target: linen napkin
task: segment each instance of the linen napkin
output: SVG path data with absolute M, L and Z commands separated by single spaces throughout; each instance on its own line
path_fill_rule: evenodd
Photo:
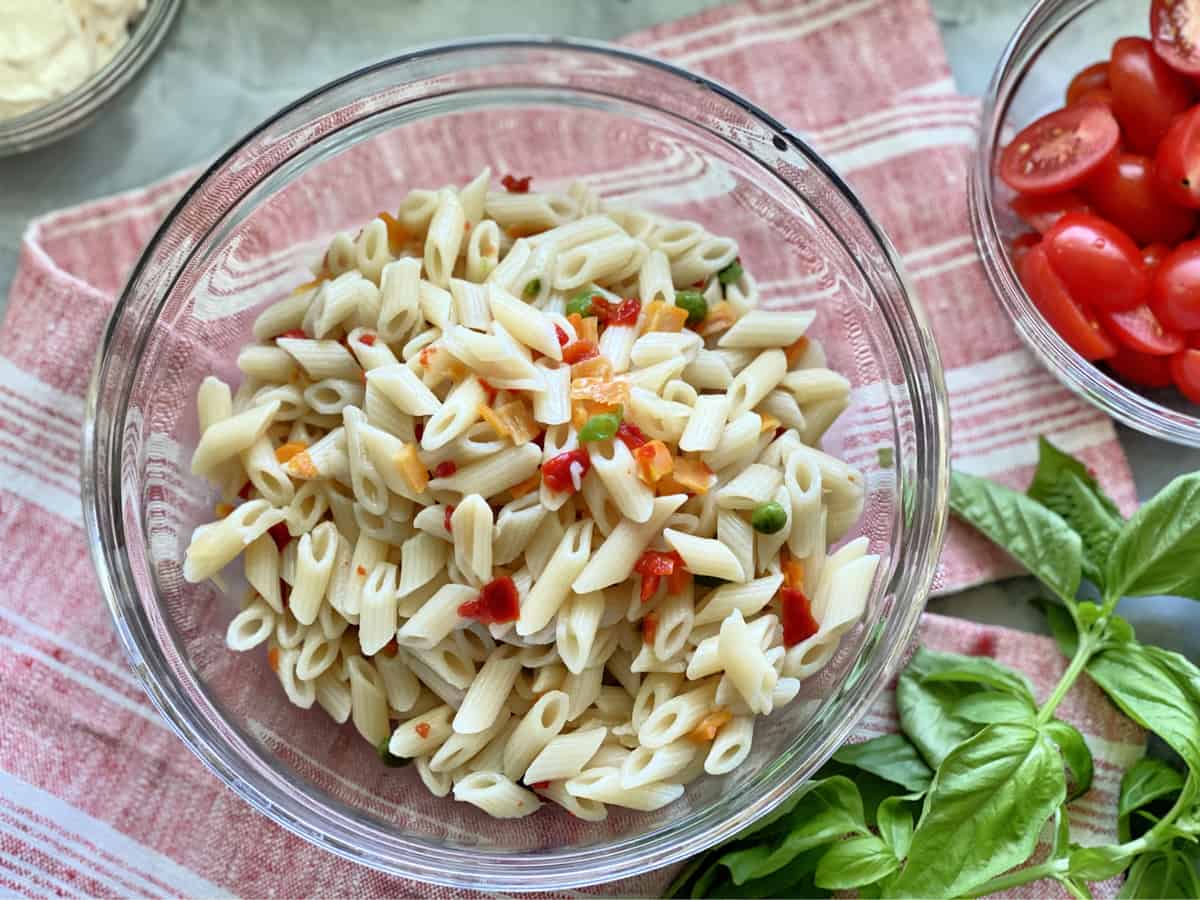
M 195 173 L 189 171 L 144 189 L 49 215 L 33 223 L 26 234 L 0 342 L 0 647 L 0 887 L 28 894 L 357 895 L 449 896 L 456 892 L 383 875 L 316 849 L 260 816 L 208 774 L 174 737 L 146 699 L 118 647 L 87 556 L 79 498 L 79 437 L 93 353 L 115 297 L 147 239 Z M 966 207 L 966 174 L 978 104 L 956 95 L 932 16 L 924 0 L 814 0 L 802 3 L 755 2 L 720 8 L 630 37 L 628 44 L 722 80 L 803 133 L 849 179 L 899 247 L 937 335 L 950 389 L 956 466 L 1018 486 L 1029 480 L 1036 436 L 1043 433 L 1086 460 L 1123 508 L 1135 504 L 1133 485 L 1109 419 L 1072 396 L 1023 349 L 990 291 L 972 245 Z M 1096 785 L 1078 806 L 1076 840 L 1090 844 L 1114 838 L 1116 789 L 1122 770 L 1142 753 L 1144 739 L 1089 682 L 1078 685 L 1061 711 L 1085 733 L 1096 757 Z M 1051 641 L 927 614 L 921 638 L 932 647 L 994 656 L 1024 670 L 1045 695 L 1063 665 Z M 951 530 L 935 587 L 943 593 L 1012 573 L 1008 559 L 957 523 Z M 589 894 L 654 895 L 670 878 L 666 871 L 588 889 Z M 896 729 L 890 690 L 860 727 L 856 740 Z M 1030 885 L 1028 896 L 1046 896 L 1054 886 Z M 766 284 L 765 304 L 786 295 Z

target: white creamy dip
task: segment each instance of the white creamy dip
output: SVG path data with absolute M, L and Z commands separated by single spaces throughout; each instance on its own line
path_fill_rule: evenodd
M 129 38 L 129 22 L 145 9 L 147 0 L 0 0 L 0 119 L 15 117 L 39 108 L 76 88 L 106 64 Z

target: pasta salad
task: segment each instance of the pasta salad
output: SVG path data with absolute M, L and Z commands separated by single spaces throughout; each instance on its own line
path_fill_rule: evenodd
M 312 280 L 262 312 L 237 360 L 244 379 L 235 393 L 215 376 L 204 379 L 196 398 L 201 432 L 191 468 L 223 491 L 217 520 L 195 529 L 183 565 L 189 582 L 214 579 L 241 554 L 250 594 L 227 630 L 227 646 L 243 652 L 261 645 L 290 702 L 352 724 L 390 766 L 413 762 L 426 788 L 501 817 L 525 817 L 550 800 L 586 821 L 606 818 L 608 804 L 649 811 L 674 801 L 696 776 L 734 771 L 749 755 L 756 719 L 790 702 L 863 614 L 878 563 L 863 537 L 828 552 L 856 524 L 865 496 L 862 474 L 816 446 L 848 402 L 850 383 L 827 367 L 819 342 L 806 336 L 815 313 L 763 311 L 734 241 L 691 222 L 604 204 L 581 183 L 561 195 L 529 192 L 529 180 L 506 176 L 496 192 L 487 169 L 464 187 L 412 191 L 394 216 L 383 212 L 355 234 L 336 235 Z

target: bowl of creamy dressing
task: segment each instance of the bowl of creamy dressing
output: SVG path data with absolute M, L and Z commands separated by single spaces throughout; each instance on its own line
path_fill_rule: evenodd
M 101 106 L 122 89 L 148 61 L 164 37 L 181 4 L 181 0 L 0 0 L 0 156 L 23 152 L 53 142 L 90 123 Z

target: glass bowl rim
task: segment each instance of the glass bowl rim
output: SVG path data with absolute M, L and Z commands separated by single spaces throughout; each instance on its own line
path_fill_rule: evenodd
M 1122 423 L 1144 434 L 1185 446 L 1200 447 L 1200 419 L 1168 408 L 1123 385 L 1077 354 L 1046 321 L 1020 283 L 1007 252 L 996 214 L 994 165 L 998 157 L 1004 117 L 1030 66 L 1055 39 L 1065 22 L 1055 21 L 1065 8 L 1074 7 L 1069 18 L 1073 19 L 1103 0 L 1038 0 L 1019 23 L 996 65 L 983 98 L 979 132 L 970 171 L 968 194 L 971 230 L 990 284 L 1021 338 L 1040 363 L 1069 390 Z
M 0 157 L 22 154 L 55 142 L 86 126 L 98 111 L 124 89 L 147 64 L 157 51 L 182 7 L 183 0 L 150 0 L 146 10 L 138 21 L 126 42 L 107 63 L 70 91 L 46 104 L 15 117 L 0 120 Z
M 677 862 L 731 837 L 778 806 L 817 769 L 846 739 L 906 657 L 932 584 L 944 539 L 948 514 L 949 466 L 949 414 L 941 360 L 922 307 L 895 248 L 850 187 L 811 147 L 771 116 L 720 83 L 650 56 L 603 42 L 551 36 L 505 35 L 427 44 L 346 73 L 286 105 L 237 140 L 191 184 L 158 227 L 135 266 L 103 330 L 87 394 L 82 452 L 82 497 L 90 554 L 118 637 L 144 690 L 170 727 L 207 768 L 244 801 L 291 832 L 341 857 L 395 875 L 459 888 L 483 886 L 495 890 L 567 889 L 635 876 Z M 353 845 L 340 814 L 323 801 L 315 807 L 308 792 L 299 791 L 306 803 L 298 810 L 277 804 L 261 777 L 252 785 L 221 754 L 229 745 L 210 741 L 190 718 L 195 714 L 175 704 L 178 683 L 161 678 L 146 664 L 141 641 L 165 654 L 166 648 L 121 606 L 125 597 L 140 603 L 124 541 L 126 530 L 121 514 L 126 502 L 120 469 L 120 439 L 127 415 L 131 375 L 111 372 L 109 355 L 120 321 L 157 249 L 198 191 L 274 124 L 328 93 L 378 73 L 430 58 L 501 49 L 593 54 L 648 68 L 715 93 L 770 130 L 828 182 L 877 245 L 898 288 L 905 316 L 882 316 L 902 357 L 903 385 L 911 398 L 915 481 L 906 544 L 891 549 L 900 561 L 884 591 L 895 598 L 889 625 L 894 634 L 890 645 L 878 646 L 869 666 L 852 685 L 841 687 L 841 717 L 804 761 L 790 760 L 790 770 L 783 776 L 770 764 L 756 778 L 778 783 L 756 785 L 758 796 L 719 822 L 704 821 L 713 804 L 675 823 L 583 848 L 506 854 L 477 849 L 439 848 L 440 857 L 426 861 Z M 111 381 L 121 390 L 111 422 L 97 422 L 103 389 Z M 429 849 L 431 840 L 398 837 L 407 852 Z M 143 339 L 158 311 L 134 329 Z M 160 307 L 170 288 L 153 300 Z M 142 354 L 145 340 L 138 340 L 137 357 Z

